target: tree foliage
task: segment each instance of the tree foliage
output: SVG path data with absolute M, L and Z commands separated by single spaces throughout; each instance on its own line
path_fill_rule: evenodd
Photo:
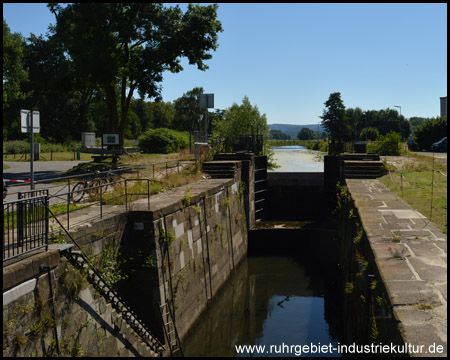
M 338 92 L 330 94 L 329 99 L 324 103 L 327 108 L 323 110 L 323 114 L 320 118 L 322 119 L 322 124 L 325 129 L 330 136 L 332 140 L 343 141 L 349 140 L 351 137 L 351 132 L 349 119 L 345 111 L 345 107 L 341 98 L 341 94 Z
M 298 139 L 301 140 L 310 140 L 314 138 L 314 132 L 310 129 L 305 127 L 300 130 L 297 136 Z
M 179 98 L 174 101 L 174 108 L 175 112 L 174 121 L 174 128 L 178 130 L 187 131 L 191 132 L 196 130 L 198 131 L 202 129 L 202 125 L 200 121 L 200 116 L 203 115 L 203 112 L 199 105 L 200 94 L 204 93 L 202 87 L 197 87 L 184 94 Z
M 372 152 L 381 155 L 396 156 L 400 155 L 401 143 L 401 138 L 400 134 L 392 131 L 384 135 L 380 135 L 377 142 L 368 146 L 368 152 Z
M 268 139 L 270 132 L 265 114 L 261 115 L 257 106 L 252 106 L 247 96 L 244 96 L 241 106 L 235 103 L 225 111 L 224 121 L 219 121 L 214 124 L 215 127 L 214 134 L 222 136 L 247 135 L 254 134 L 263 135 L 265 139 Z
M 360 140 L 365 141 L 366 139 L 372 141 L 373 141 L 377 140 L 380 135 L 379 130 L 373 127 L 369 127 L 367 128 L 363 128 L 363 129 L 360 134 L 359 139 Z
M 336 155 L 342 151 L 342 142 L 347 141 L 351 139 L 351 128 L 349 118 L 345 111 L 345 107 L 341 98 L 341 94 L 339 92 L 331 93 L 328 99 L 324 104 L 327 108 L 323 110 L 323 115 L 319 117 L 322 119 L 322 125 L 326 130 L 335 146 L 330 146 L 330 154 Z
M 3 18 L 3 108 L 8 107 L 9 103 L 17 99 L 25 97 L 24 95 L 20 90 L 20 82 L 26 80 L 27 76 L 27 70 L 23 66 L 23 49 L 26 43 L 20 33 L 11 33 L 6 21 Z
M 139 147 L 144 151 L 150 153 L 165 153 L 165 154 L 178 152 L 183 149 L 189 146 L 189 138 L 187 133 L 173 130 L 165 128 L 160 128 L 156 129 L 150 129 L 143 133 L 139 138 Z
M 270 130 L 270 139 L 279 140 L 290 140 L 291 138 L 291 136 L 285 133 L 280 130 Z
M 160 98 L 162 74 L 166 70 L 176 73 L 183 70 L 180 61 L 182 57 L 188 58 L 190 64 L 196 64 L 198 69 L 205 70 L 209 67 L 203 62 L 213 56 L 208 52 L 217 48 L 218 33 L 222 31 L 221 23 L 217 19 L 217 5 L 202 6 L 189 4 L 184 14 L 178 6 L 164 8 L 162 4 L 140 2 L 142 3 L 71 3 L 63 7 L 56 3 L 50 3 L 49 8 L 55 14 L 57 21 L 54 31 L 64 44 L 80 76 L 90 82 L 91 86 L 101 89 L 105 93 L 109 123 L 109 131 L 120 133 L 122 142 L 132 97 L 136 90 L 141 96 Z M 120 96 L 117 102 L 116 91 Z
M 415 132 L 414 139 L 415 146 L 417 150 L 421 150 L 430 151 L 433 143 L 438 141 L 447 135 L 447 117 L 437 117 L 428 119 L 420 123 L 417 127 Z

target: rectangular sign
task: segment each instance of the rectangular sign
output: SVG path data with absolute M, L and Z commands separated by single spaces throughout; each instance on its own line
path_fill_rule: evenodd
M 203 108 L 214 108 L 214 94 L 200 94 L 200 107 Z
M 21 132 L 25 133 L 29 133 L 30 131 L 31 119 L 31 115 L 30 117 L 31 111 L 29 110 L 23 110 L 22 108 L 21 113 Z M 34 111 L 33 109 L 33 133 L 39 133 L 40 131 L 40 115 L 39 111 Z
M 103 145 L 119 145 L 119 134 L 103 134 Z

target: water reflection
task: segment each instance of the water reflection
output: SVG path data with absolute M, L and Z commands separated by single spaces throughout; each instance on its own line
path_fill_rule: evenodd
M 330 334 L 329 326 L 325 318 L 324 294 L 326 289 L 325 276 L 318 267 L 308 265 L 298 258 L 280 256 L 282 257 L 252 257 L 245 259 L 221 292 L 213 302 L 210 308 L 187 337 L 184 347 L 184 353 L 188 356 L 237 356 L 234 345 L 265 345 L 267 349 L 272 345 L 301 345 L 338 343 Z M 270 354 L 253 354 L 253 356 L 265 356 Z M 283 356 L 295 356 L 291 352 Z M 284 354 L 271 354 L 279 356 Z
M 284 146 L 282 147 L 275 147 L 271 148 L 274 153 L 274 160 L 280 167 L 270 171 L 279 172 L 324 172 L 323 157 L 321 152 L 310 150 L 303 146 Z

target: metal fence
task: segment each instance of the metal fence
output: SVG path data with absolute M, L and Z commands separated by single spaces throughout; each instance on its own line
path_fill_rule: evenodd
M 49 232 L 49 213 L 50 199 L 54 204 L 60 204 L 58 210 L 52 209 L 61 219 L 67 229 L 72 225 L 75 211 L 80 212 L 84 209 L 90 208 L 91 219 L 97 217 L 102 218 L 111 209 L 106 205 L 125 205 L 125 209 L 129 208 L 131 202 L 137 198 L 145 196 L 147 208 L 150 209 L 150 186 L 152 179 L 160 179 L 181 172 L 185 164 L 178 160 L 173 160 L 129 168 L 124 168 L 113 171 L 109 170 L 104 172 L 85 174 L 53 179 L 47 179 L 40 182 L 46 182 L 57 180 L 59 184 L 48 184 L 48 188 L 13 193 L 9 190 L 9 194 L 17 194 L 18 200 L 3 202 L 3 220 L 4 224 L 3 239 L 3 260 L 11 259 L 28 252 L 47 247 L 49 238 L 53 232 L 60 231 L 52 226 Z M 110 181 L 81 191 L 98 190 L 95 199 L 87 196 L 79 204 L 73 204 L 72 197 L 74 193 L 74 187 L 80 179 L 87 176 L 98 177 L 110 175 L 112 172 L 118 175 L 115 181 Z M 137 178 L 123 178 L 124 174 L 137 176 Z M 143 181 L 146 184 L 139 186 L 133 186 Z M 54 193 L 49 195 L 49 188 Z M 56 192 L 55 187 L 59 188 Z
M 86 190 L 98 190 L 99 197 L 91 199 L 75 209 L 70 207 L 70 199 L 74 192 L 68 192 L 61 195 L 67 198 L 67 212 L 60 213 L 56 210 L 49 210 L 49 200 L 48 189 L 35 190 L 18 193 L 18 200 L 3 203 L 3 220 L 4 224 L 3 239 L 3 260 L 11 259 L 23 254 L 39 249 L 48 247 L 48 239 L 52 236 L 52 232 L 56 233 L 60 228 L 49 230 L 49 213 L 60 216 L 63 221 L 59 223 L 69 229 L 71 224 L 70 220 L 74 212 L 89 208 L 89 221 L 98 216 L 101 220 L 105 214 L 105 209 L 107 202 L 115 201 L 124 206 L 128 210 L 132 197 L 147 196 L 146 203 L 148 209 L 150 209 L 150 179 L 124 179 L 115 182 L 94 186 Z M 107 195 L 105 188 L 113 185 L 122 185 L 122 189 L 117 193 Z M 145 191 L 136 192 L 135 188 L 129 185 L 130 182 L 146 182 L 146 186 L 140 188 Z
M 27 197 L 15 201 L 3 203 L 3 221 L 4 225 L 3 238 L 3 260 L 7 260 L 32 251 L 43 248 L 47 249 L 48 245 L 48 196 L 44 195 L 39 195 L 32 197 Z

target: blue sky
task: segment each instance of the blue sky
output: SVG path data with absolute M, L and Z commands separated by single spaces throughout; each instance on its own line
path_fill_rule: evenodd
M 402 115 L 408 118 L 413 116 L 428 117 L 438 116 L 440 107 L 439 98 L 447 95 L 447 4 L 311 4 L 228 3 L 219 5 L 218 16 L 224 30 L 219 36 L 219 47 L 207 63 L 211 69 L 203 72 L 183 61 L 184 71 L 177 74 L 165 73 L 162 94 L 164 101 L 172 101 L 197 86 L 203 86 L 205 93 L 215 93 L 215 108 L 225 109 L 236 103 L 240 104 L 244 96 L 248 96 L 251 103 L 267 116 L 268 123 L 313 124 L 320 122 L 325 103 L 331 92 L 340 92 L 345 106 L 364 110 L 397 109 L 394 105 L 401 106 Z M 55 19 L 44 4 L 3 3 L 3 15 L 12 32 L 19 32 L 26 37 L 32 32 L 37 35 L 45 34 L 50 23 L 55 24 Z M 183 10 L 187 4 L 181 4 Z

